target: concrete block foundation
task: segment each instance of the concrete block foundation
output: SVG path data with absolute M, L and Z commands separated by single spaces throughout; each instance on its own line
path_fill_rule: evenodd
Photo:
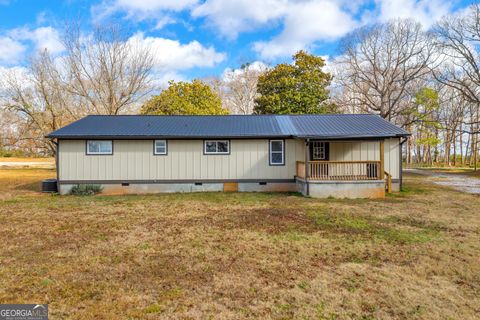
M 220 192 L 224 191 L 224 183 L 221 182 L 196 183 L 130 183 L 127 185 L 123 185 L 119 183 L 112 184 L 108 183 L 95 183 L 89 182 L 88 184 L 102 185 L 102 194 L 138 194 L 161 193 L 175 193 L 198 192 Z M 265 183 L 253 182 L 238 182 L 238 192 L 298 192 L 296 182 L 269 182 Z M 59 188 L 59 193 L 63 195 L 69 194 L 71 190 L 78 183 L 60 183 Z
M 316 198 L 326 198 L 330 197 L 337 198 L 348 198 L 352 199 L 359 198 L 385 198 L 385 182 L 382 180 L 368 180 L 366 181 L 309 181 L 309 196 Z M 307 196 L 307 185 L 304 179 L 297 179 L 297 186 L 299 191 L 305 196 Z
M 385 198 L 385 182 L 382 180 L 369 180 L 367 181 L 310 181 L 308 196 L 316 198 Z M 193 183 L 189 182 L 161 183 L 100 183 L 88 182 L 88 184 L 97 184 L 102 185 L 102 194 L 142 194 L 165 193 L 204 192 L 224 192 L 224 182 L 211 182 Z M 300 192 L 307 197 L 307 186 L 305 180 L 297 178 L 295 182 L 238 182 L 238 192 Z M 73 186 L 79 183 L 59 183 L 59 193 L 64 195 L 69 194 Z M 400 185 L 398 181 L 392 183 L 393 191 L 399 191 Z

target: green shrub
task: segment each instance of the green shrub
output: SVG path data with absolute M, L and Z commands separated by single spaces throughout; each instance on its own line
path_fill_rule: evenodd
M 70 192 L 70 194 L 80 196 L 88 196 L 96 194 L 101 192 L 103 190 L 102 189 L 101 185 L 87 184 L 78 184 L 72 188 Z

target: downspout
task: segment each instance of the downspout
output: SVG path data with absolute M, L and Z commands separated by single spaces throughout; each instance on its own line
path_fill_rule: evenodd
M 403 136 L 403 141 L 401 137 L 399 146 L 400 144 L 399 150 L 400 148 L 399 157 L 399 166 L 400 170 L 399 174 L 400 186 L 400 191 L 402 190 L 403 186 L 403 156 L 402 158 L 403 152 L 403 145 L 407 140 L 408 142 L 408 138 L 404 137 Z
M 305 142 L 305 174 L 306 192 L 306 196 L 310 196 L 309 174 L 309 145 L 310 139 L 306 139 Z
M 50 140 L 55 146 L 55 163 L 56 171 L 56 175 L 57 193 L 59 190 L 59 141 L 55 141 L 54 139 L 50 139 Z

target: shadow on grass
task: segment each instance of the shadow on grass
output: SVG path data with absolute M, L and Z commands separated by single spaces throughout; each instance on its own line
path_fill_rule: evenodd
M 16 190 L 20 190 L 37 192 L 41 192 L 41 181 L 38 181 L 29 183 L 25 184 L 22 184 L 15 187 Z
M 410 185 L 406 186 L 403 186 L 401 192 L 386 193 L 386 197 L 389 198 L 404 198 L 416 195 L 426 194 L 425 193 L 433 191 L 434 189 L 426 186 L 414 185 Z
M 332 235 L 343 235 L 350 236 L 362 239 L 375 240 L 382 240 L 389 243 L 404 244 L 424 243 L 433 240 L 439 236 L 440 226 L 430 224 L 426 222 L 412 219 L 396 219 L 396 217 L 384 219 L 371 216 L 360 216 L 349 214 L 335 212 L 335 213 L 313 211 L 308 214 L 313 220 L 317 229 Z
M 298 209 L 288 208 L 254 208 L 228 212 L 218 210 L 214 213 L 188 219 L 184 223 L 191 225 L 202 225 L 223 230 L 243 229 L 250 232 L 254 231 L 295 241 L 307 239 L 315 234 L 326 238 L 343 236 L 350 237 L 358 240 L 383 241 L 396 244 L 410 244 L 427 242 L 435 239 L 439 236 L 439 232 L 445 229 L 444 226 L 414 219 L 388 218 L 379 218 L 371 216 L 362 216 L 339 212 L 331 212 L 321 208 L 304 212 Z

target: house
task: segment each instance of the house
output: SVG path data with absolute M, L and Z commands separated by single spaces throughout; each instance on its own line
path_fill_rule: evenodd
M 384 196 L 386 187 L 390 190 L 400 190 L 402 175 L 401 147 L 409 133 L 376 115 L 359 114 L 337 115 L 238 115 L 216 116 L 157 116 L 135 115 L 109 116 L 88 116 L 48 135 L 57 145 L 57 173 L 58 189 L 61 194 L 67 194 L 75 184 L 101 184 L 104 192 L 127 193 L 183 192 L 208 191 L 298 191 L 307 196 L 318 197 L 376 198 Z

